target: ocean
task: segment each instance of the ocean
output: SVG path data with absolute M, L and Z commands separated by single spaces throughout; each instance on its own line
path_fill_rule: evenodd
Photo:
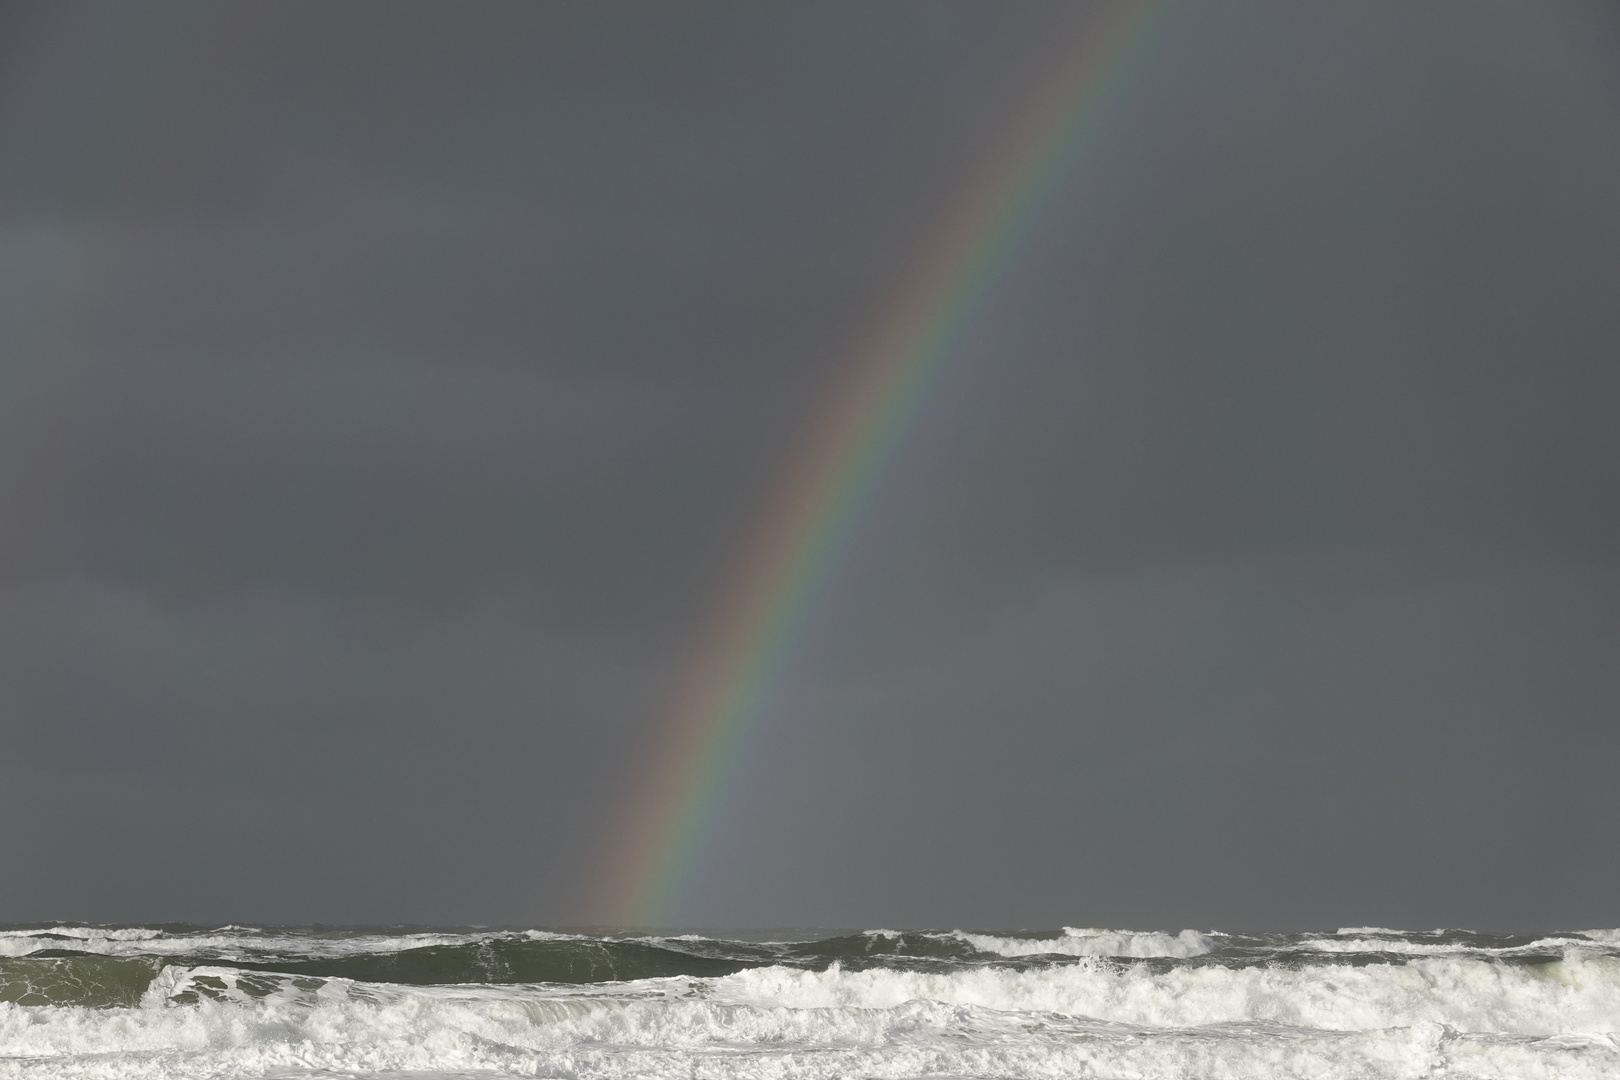
M 525 929 L 331 928 L 51 925 L 0 928 L 0 1077 L 284 1077 L 842 1078 L 846 1077 L 1373 1078 L 1620 1078 L 1620 930 L 1535 935 L 1355 928 L 1315 934 L 1125 931 L 1067 928 L 1045 931 L 886 930 L 757 934 L 599 935 Z

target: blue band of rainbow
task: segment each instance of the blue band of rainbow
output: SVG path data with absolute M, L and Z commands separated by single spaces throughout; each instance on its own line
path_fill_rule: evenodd
M 665 711 L 658 718 L 643 765 L 605 851 L 588 920 L 602 926 L 666 925 L 726 799 L 748 733 L 789 658 L 834 564 L 916 414 L 973 315 L 1032 229 L 1039 214 L 1075 162 L 1170 4 L 1165 0 L 1141 0 L 1116 6 L 1075 33 L 1075 43 L 968 180 L 847 362 L 773 490 Z

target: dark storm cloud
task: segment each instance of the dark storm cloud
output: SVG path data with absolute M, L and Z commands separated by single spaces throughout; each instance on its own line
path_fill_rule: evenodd
M 978 5 L 590 5 L 12 9 L 0 86 L 0 268 L 7 460 L 4 811 L 9 821 L 0 917 L 565 921 L 657 700 L 797 423 L 967 167 L 1014 112 L 1041 46 L 1072 8 Z M 1184 5 L 1177 8 L 970 331 L 878 499 L 761 734 L 689 912 L 695 922 L 1607 923 L 1615 860 L 1599 856 L 1620 809 L 1601 783 L 1619 703 L 1620 312 L 1620 27 L 1596 4 Z
M 1605 778 L 1620 741 L 1612 720 L 1620 699 L 1612 674 L 1620 583 L 1613 571 L 1523 569 L 1364 551 L 1053 580 L 946 647 L 801 689 L 777 712 L 775 738 L 748 775 L 747 804 L 713 854 L 703 899 L 721 925 L 759 909 L 855 923 L 903 906 L 921 924 L 958 923 L 961 910 L 993 911 L 1010 925 L 1060 925 L 1078 910 L 1097 923 L 1244 925 L 1257 918 L 1294 925 L 1352 925 L 1389 920 L 1418 925 L 1591 922 L 1612 871 L 1591 854 L 1605 850 L 1617 802 Z M 838 893 L 821 882 L 827 874 L 870 883 L 868 893 Z M 847 792 L 884 792 L 882 813 Z

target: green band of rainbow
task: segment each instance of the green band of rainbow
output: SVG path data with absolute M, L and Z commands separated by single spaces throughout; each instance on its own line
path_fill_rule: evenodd
M 773 493 L 666 712 L 603 862 L 589 919 L 601 925 L 652 926 L 667 922 L 724 801 L 746 734 L 787 662 L 834 563 L 933 382 L 986 294 L 1032 229 L 1036 218 L 1077 157 L 1168 4 L 1162 0 L 1144 0 L 1113 8 L 1107 21 L 1088 25 L 1056 70 L 970 179 L 887 303 L 808 427 L 806 437 Z

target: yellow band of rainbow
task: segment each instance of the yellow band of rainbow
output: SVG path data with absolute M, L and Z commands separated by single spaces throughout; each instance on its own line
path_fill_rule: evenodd
M 845 364 L 843 373 L 811 419 L 804 439 L 774 487 L 702 637 L 651 737 L 646 759 L 619 817 L 594 885 L 589 922 L 625 927 L 666 925 L 722 806 L 748 731 L 789 657 L 835 561 L 929 389 L 988 291 L 1030 233 L 1041 210 L 1072 167 L 1169 7 L 1167 0 L 1139 0 L 1116 5 L 1074 32 L 1075 43 L 961 189 Z

